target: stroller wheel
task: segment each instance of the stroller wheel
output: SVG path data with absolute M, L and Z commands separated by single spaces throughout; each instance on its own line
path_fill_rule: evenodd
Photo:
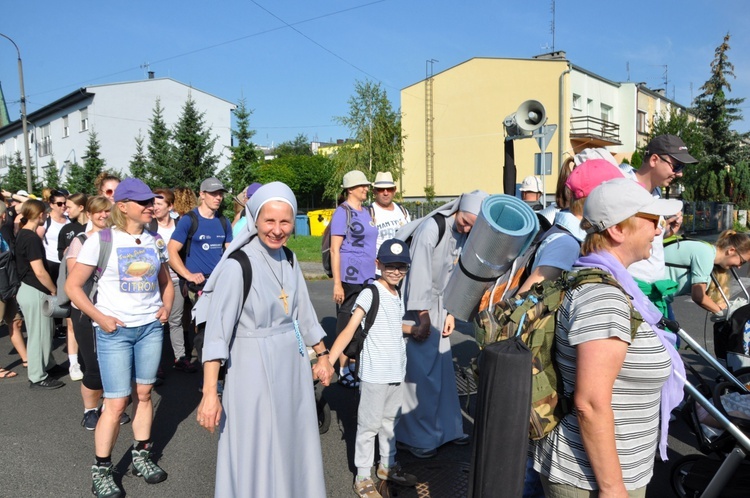
M 672 466 L 671 477 L 671 486 L 676 495 L 682 498 L 690 498 L 697 497 L 700 493 L 697 491 L 686 487 L 685 482 L 688 475 L 689 475 L 694 464 L 705 457 L 701 455 L 695 454 L 693 455 L 688 455 L 680 459 Z

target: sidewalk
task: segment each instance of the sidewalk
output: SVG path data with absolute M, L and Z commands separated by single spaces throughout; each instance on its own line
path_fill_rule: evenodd
M 318 261 L 313 262 L 299 261 L 300 267 L 306 280 L 315 280 L 328 279 L 327 275 L 323 271 L 322 263 Z

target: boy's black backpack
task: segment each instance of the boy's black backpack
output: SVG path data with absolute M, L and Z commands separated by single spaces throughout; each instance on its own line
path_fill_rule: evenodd
M 18 274 L 13 250 L 9 248 L 7 251 L 0 253 L 0 300 L 4 302 L 16 296 L 18 290 L 21 282 Z
M 331 231 L 332 219 L 325 228 L 322 237 L 321 248 L 322 264 L 324 271 L 328 277 L 333 277 L 330 252 L 331 238 Z M 348 233 L 351 222 L 351 209 L 347 204 L 343 203 L 339 206 L 343 207 L 346 213 L 346 232 Z
M 189 211 L 184 216 L 190 218 L 191 222 L 187 235 L 185 243 L 179 252 L 179 254 L 185 264 L 187 260 L 187 257 L 190 253 L 193 237 L 197 231 L 199 223 L 197 214 L 193 211 Z M 219 219 L 220 222 L 225 235 L 225 237 L 229 229 L 231 232 L 231 227 L 227 219 L 221 214 L 217 212 L 215 216 Z
M 372 296 L 372 300 L 370 308 L 365 317 L 363 325 L 357 328 L 352 339 L 343 352 L 350 359 L 358 360 L 360 354 L 363 348 L 365 340 L 367 337 L 379 310 L 379 290 L 372 282 L 363 289 L 370 289 Z

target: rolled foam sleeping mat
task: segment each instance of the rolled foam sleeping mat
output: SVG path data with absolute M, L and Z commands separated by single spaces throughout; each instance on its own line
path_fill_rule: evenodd
M 57 318 L 66 318 L 70 316 L 70 303 L 62 306 L 58 305 L 57 296 L 47 295 L 44 299 L 42 303 L 42 314 L 48 317 Z
M 480 212 L 464 246 L 457 264 L 448 282 L 445 293 L 445 308 L 456 318 L 466 321 L 471 319 L 487 286 L 510 269 L 513 261 L 527 250 L 539 229 L 539 223 L 536 214 L 523 200 L 507 195 L 502 194 L 487 197 L 483 202 Z

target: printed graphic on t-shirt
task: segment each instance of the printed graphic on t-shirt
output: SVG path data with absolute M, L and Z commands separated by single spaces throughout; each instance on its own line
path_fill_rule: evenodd
M 158 278 L 159 260 L 154 248 L 128 247 L 123 248 L 117 248 L 117 256 L 120 286 L 120 291 L 126 293 L 151 293 L 158 289 Z
M 200 242 L 200 246 L 203 251 L 208 251 L 212 249 L 216 249 L 221 250 L 223 246 L 224 242 L 225 236 L 224 234 L 216 234 L 213 238 L 211 234 L 200 234 L 197 238 Z

